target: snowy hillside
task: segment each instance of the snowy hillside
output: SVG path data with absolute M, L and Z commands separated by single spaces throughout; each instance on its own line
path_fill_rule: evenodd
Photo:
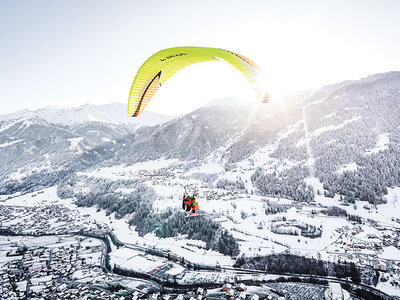
M 104 166 L 127 165 L 163 158 L 180 160 L 184 162 L 197 160 L 197 165 L 202 165 L 200 173 L 217 173 L 231 179 L 231 172 L 242 172 L 248 182 L 247 189 L 268 195 L 283 196 L 296 199 L 309 199 L 310 194 L 323 194 L 329 197 L 341 194 L 347 204 L 358 200 L 367 201 L 374 204 L 382 202 L 388 187 L 400 185 L 400 177 L 396 166 L 399 159 L 398 145 L 400 78 L 399 71 L 371 76 L 357 81 L 347 81 L 291 97 L 280 103 L 242 105 L 241 101 L 230 99 L 217 100 L 193 112 L 166 122 L 169 118 L 150 114 L 128 119 L 142 124 L 157 124 L 153 126 L 142 127 L 131 133 L 125 122 L 125 105 L 117 103 L 101 106 L 86 106 L 68 109 L 45 108 L 34 112 L 20 112 L 26 116 L 22 119 L 9 119 L 17 115 L 3 116 L 0 129 L 1 154 L 10 157 L 4 161 L 2 171 L 3 181 L 19 180 L 18 187 L 24 176 L 11 176 L 10 174 L 26 174 L 20 168 L 43 170 L 49 167 L 48 159 L 52 160 L 53 171 L 79 157 L 91 161 L 87 166 L 92 166 L 100 163 Z M 259 176 L 250 184 L 250 176 L 260 167 Z M 26 153 L 18 160 L 16 153 Z M 33 121 L 39 123 L 34 126 L 26 126 Z M 64 163 L 54 164 L 54 156 L 59 157 L 56 161 Z M 59 155 L 52 154 L 53 146 Z

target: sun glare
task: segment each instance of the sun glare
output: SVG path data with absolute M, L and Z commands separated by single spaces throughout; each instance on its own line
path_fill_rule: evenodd
M 247 102 L 250 104 L 257 101 L 256 93 L 253 86 L 236 70 L 231 66 L 226 63 L 217 61 L 219 62 L 207 62 L 192 65 L 178 72 L 162 85 L 149 103 L 147 109 L 154 112 L 172 115 L 187 113 L 212 101 L 220 99 L 229 98 L 243 102 Z

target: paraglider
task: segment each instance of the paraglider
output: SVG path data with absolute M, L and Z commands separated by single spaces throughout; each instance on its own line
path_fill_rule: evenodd
M 176 47 L 162 50 L 156 53 L 146 60 L 140 68 L 136 75 L 131 88 L 128 103 L 128 115 L 132 117 L 137 117 L 142 113 L 148 103 L 160 86 L 166 82 L 170 77 L 180 70 L 190 65 L 201 62 L 222 60 L 230 64 L 235 68 L 254 86 L 257 97 L 263 102 L 269 102 L 268 95 L 263 95 L 260 89 L 257 85 L 257 78 L 260 72 L 260 68 L 253 62 L 247 58 L 241 55 L 231 51 L 217 48 L 201 47 Z
M 196 199 L 198 195 L 198 191 L 194 191 L 192 196 L 190 196 L 185 187 L 184 196 L 183 194 L 182 203 L 182 209 L 188 212 L 188 213 L 187 217 L 199 215 L 197 214 L 196 213 L 196 209 L 199 210 L 199 205 Z

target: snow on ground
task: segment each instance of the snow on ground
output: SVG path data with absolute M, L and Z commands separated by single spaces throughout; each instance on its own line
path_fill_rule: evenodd
M 374 148 L 364 153 L 364 155 L 366 155 L 375 154 L 385 150 L 388 149 L 389 143 L 389 134 L 387 133 L 383 133 L 378 136 L 378 140 Z
M 32 165 L 28 167 L 25 167 L 17 169 L 16 171 L 9 175 L 12 178 L 10 179 L 19 180 L 34 173 L 39 173 L 42 171 L 47 170 L 51 168 L 51 162 L 48 156 L 44 155 L 45 160 L 40 160 L 36 165 Z
M 69 149 L 73 150 L 78 148 L 78 144 L 83 140 L 83 137 L 78 137 L 74 138 L 71 138 L 67 140 L 70 142 L 70 146 Z
M 329 96 L 327 97 L 325 97 L 319 100 L 317 100 L 313 102 L 306 104 L 308 106 L 315 105 L 319 104 L 323 102 L 329 98 Z
M 146 273 L 160 266 L 166 262 L 166 259 L 161 258 L 154 256 L 145 256 L 142 254 L 134 255 L 128 259 L 119 257 L 114 255 L 114 251 L 110 253 L 111 265 L 115 264 L 123 268 L 133 270 L 139 272 L 144 272 Z
M 14 141 L 9 142 L 1 144 L 0 143 L 0 148 L 6 147 L 14 144 L 22 142 L 24 140 L 16 140 Z
M 378 254 L 379 258 L 385 259 L 389 259 L 393 260 L 394 259 L 400 261 L 400 250 L 393 246 L 389 246 L 384 248 L 382 254 Z
M 320 191 L 321 194 L 323 194 L 323 185 L 319 180 L 317 177 L 308 177 L 304 179 L 304 181 L 307 185 L 311 185 L 314 189 L 315 193 L 317 193 L 317 191 Z
M 79 270 L 75 271 L 72 275 L 72 278 L 80 282 L 86 283 L 87 282 L 93 282 L 96 277 L 98 277 L 99 273 L 100 272 L 88 269 L 83 269 L 85 270 Z
M 32 285 L 33 284 L 42 283 L 46 282 L 50 282 L 51 281 L 53 277 L 52 275 L 47 275 L 49 276 L 35 277 L 31 278 Z
M 315 94 L 317 90 L 309 90 L 311 91 L 307 91 L 303 96 L 302 94 L 300 100 L 299 100 L 294 104 L 297 105 L 301 104 L 301 103 L 314 95 L 315 95 Z
M 253 174 L 254 172 L 255 166 L 264 168 L 265 172 L 271 173 L 275 171 L 279 174 L 282 170 L 290 168 L 299 163 L 285 159 L 284 161 L 270 156 L 277 148 L 281 140 L 288 137 L 292 133 L 303 123 L 303 120 L 300 120 L 295 123 L 287 126 L 286 129 L 278 133 L 278 137 L 274 144 L 269 144 L 265 146 L 260 148 L 253 154 L 248 158 L 242 161 L 237 163 L 238 170 L 242 172 L 248 170 Z
M 279 141 L 281 140 L 288 137 L 290 134 L 294 133 L 301 124 L 303 124 L 303 120 L 302 119 L 292 124 L 287 126 L 286 130 L 278 133 L 278 136 L 277 143 L 281 142 Z
M 352 122 L 354 122 L 362 118 L 360 117 L 362 116 L 354 116 L 354 117 L 348 120 L 346 120 L 341 123 L 337 125 L 331 125 L 324 127 L 319 128 L 314 130 L 311 134 L 314 136 L 316 136 L 320 135 L 325 132 L 339 129 L 343 128 L 346 125 Z
M 99 252 L 91 253 L 84 253 L 78 254 L 79 259 L 80 258 L 84 258 L 86 264 L 95 265 L 100 265 L 101 256 L 101 252 L 97 251 Z
M 133 258 L 133 257 L 141 254 L 141 252 L 136 250 L 124 247 L 122 247 L 112 252 L 112 256 L 116 258 L 117 259 L 129 260 L 129 259 Z
M 359 239 L 357 240 L 364 241 L 370 243 L 375 242 L 380 243 L 383 241 L 379 238 L 369 238 L 368 235 L 372 235 L 379 236 L 379 230 L 376 229 L 370 226 L 363 225 L 358 225 L 364 230 L 353 236 L 354 239 Z
M 334 143 L 338 140 L 334 139 L 329 140 L 326 144 L 328 144 L 326 145 Z
M 394 295 L 399 296 L 400 294 L 400 288 L 399 286 L 395 286 L 391 284 L 392 280 L 388 280 L 387 282 L 378 282 L 376 289 L 377 289 L 386 293 L 390 295 Z
M 56 248 L 71 245 L 77 245 L 78 243 L 77 239 L 74 237 L 49 236 L 41 236 L 37 237 L 31 236 L 24 236 L 21 240 L 21 242 L 25 244 L 28 247 L 42 246 L 45 245 L 45 247 L 52 248 Z
M 18 169 L 18 170 L 10 175 L 10 178 L 14 180 L 19 180 L 29 175 L 29 173 L 27 172 L 25 172 L 20 169 Z
M 16 119 L 5 121 L 3 124 L 0 128 L 0 132 L 4 131 L 10 128 L 14 125 L 20 122 L 23 118 L 18 118 L 20 119 Z
M 136 173 L 143 170 L 146 171 L 156 170 L 173 165 L 174 164 L 183 163 L 177 159 L 170 159 L 160 158 L 160 159 L 138 163 L 130 166 L 122 165 L 115 165 L 117 166 L 99 168 L 91 171 L 79 172 L 77 174 L 78 176 L 85 175 L 90 177 L 101 178 L 105 178 L 115 180 L 132 178 Z
M 232 180 L 236 180 L 237 177 L 240 177 L 245 183 L 245 188 L 249 191 L 247 192 L 255 191 L 255 189 L 251 182 L 251 175 L 253 175 L 255 170 L 255 166 L 261 167 L 266 173 L 270 174 L 274 172 L 279 175 L 283 171 L 292 167 L 298 165 L 298 162 L 291 161 L 287 159 L 278 159 L 269 156 L 276 150 L 277 144 L 265 146 L 259 149 L 252 155 L 248 158 L 240 162 L 236 163 L 236 168 L 230 171 L 223 172 L 220 178 L 224 178 Z
M 336 112 L 332 112 L 334 113 L 331 113 L 320 118 L 326 118 L 324 119 L 329 118 L 336 116 Z
M 247 257 L 256 256 L 265 256 L 267 255 L 281 253 L 287 250 L 287 247 L 280 245 L 270 241 L 266 241 L 261 239 L 255 239 L 252 241 L 247 241 L 239 242 L 239 246 L 240 252 L 241 254 L 245 254 Z M 242 237 L 244 236 L 236 233 L 233 233 L 234 238 L 235 237 Z
M 57 186 L 52 186 L 54 187 L 47 188 L 40 191 L 40 195 L 38 192 L 29 193 L 22 195 L 17 195 L 9 199 L 5 200 L 4 205 L 27 206 L 29 207 L 36 206 L 55 204 L 60 200 L 57 195 Z
M 223 166 L 221 164 L 214 162 L 210 161 L 208 162 L 203 163 L 199 166 L 197 166 L 193 168 L 186 173 L 187 174 L 189 175 L 195 173 L 202 173 L 211 174 L 216 173 L 220 174 L 224 172 Z
M 25 292 L 27 288 L 27 280 L 22 281 L 18 282 L 15 283 L 17 287 L 16 288 L 17 290 L 21 292 Z
M 85 238 L 84 240 L 80 242 L 81 247 L 84 248 L 88 246 L 89 247 L 101 246 L 102 243 L 98 240 L 94 238 Z
M 345 171 L 357 171 L 358 167 L 358 165 L 354 162 L 352 163 L 346 164 L 340 167 L 338 171 L 337 169 L 337 173 L 343 173 Z
M 233 266 L 234 261 L 231 257 L 227 256 L 215 251 L 211 250 L 207 250 L 191 245 L 194 244 L 198 244 L 198 241 L 190 240 L 186 239 L 166 238 L 159 238 L 152 234 L 148 234 L 144 236 L 144 238 L 147 245 L 155 246 L 158 249 L 162 249 L 169 250 L 176 255 L 185 257 L 185 259 L 191 262 L 196 263 L 215 266 L 217 263 L 223 266 Z
M 346 210 L 348 214 L 354 215 L 358 215 L 365 219 L 371 219 L 384 224 L 388 224 L 394 226 L 400 226 L 393 219 L 399 218 L 400 202 L 400 187 L 393 188 L 388 188 L 388 194 L 383 198 L 387 200 L 387 204 L 379 204 L 376 209 L 364 201 L 357 201 L 355 205 L 345 206 L 341 206 L 340 197 L 337 194 L 334 198 L 330 198 L 317 195 L 315 197 L 315 201 L 320 204 L 326 206 L 338 206 Z M 363 208 L 365 207 L 363 206 L 371 208 L 369 209 Z
M 182 202 L 182 196 L 183 194 L 181 185 L 166 186 L 162 185 L 155 185 L 151 187 L 153 187 L 158 195 L 159 195 L 158 199 L 155 200 L 153 204 L 153 209 L 154 207 L 155 211 L 160 212 L 164 211 L 169 208 L 180 207 L 180 206 Z
M 40 284 L 36 285 L 31 285 L 29 289 L 30 289 L 30 291 L 37 293 L 38 293 L 46 288 L 47 287 L 43 284 Z
M 115 193 L 119 193 L 128 194 L 132 193 L 135 189 L 133 188 L 119 188 L 115 190 Z
M 329 246 L 333 242 L 334 242 L 339 235 L 335 230 L 339 227 L 351 224 L 346 219 L 340 218 L 333 218 L 321 216 L 317 218 L 311 214 L 311 210 L 307 213 L 299 212 L 298 214 L 295 208 L 292 208 L 287 212 L 286 217 L 288 219 L 294 219 L 300 222 L 318 227 L 322 226 L 322 234 L 320 238 L 308 238 L 301 236 L 293 236 L 285 235 L 283 239 L 281 235 L 276 235 L 280 237 L 284 242 L 289 244 L 292 250 L 296 250 L 297 249 L 306 251 L 317 251 L 322 250 Z M 337 220 L 340 219 L 340 222 Z
M 101 140 L 106 143 L 113 143 L 115 145 L 117 142 L 116 141 L 106 137 L 102 137 Z
M 174 267 L 166 272 L 166 274 L 168 274 L 172 276 L 177 275 L 181 273 L 185 270 L 186 270 L 185 268 L 179 265 L 175 265 Z

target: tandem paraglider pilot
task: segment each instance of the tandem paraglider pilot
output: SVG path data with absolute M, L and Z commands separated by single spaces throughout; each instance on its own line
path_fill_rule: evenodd
M 198 211 L 199 207 L 198 203 L 196 200 L 198 193 L 196 192 L 195 191 L 191 197 L 185 190 L 182 201 L 182 209 L 183 209 L 188 212 L 188 217 L 197 215 L 196 212 L 196 208 Z

